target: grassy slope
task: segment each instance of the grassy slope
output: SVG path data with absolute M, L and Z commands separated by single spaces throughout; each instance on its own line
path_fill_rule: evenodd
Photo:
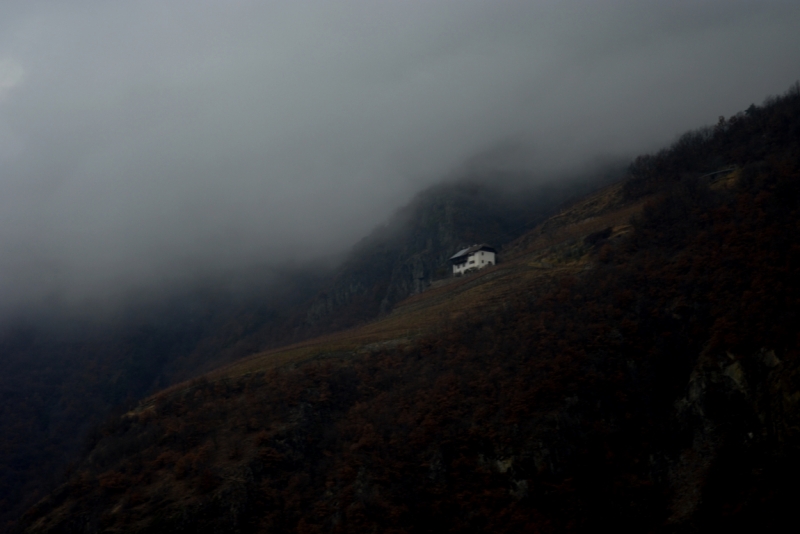
M 350 331 L 259 355 L 155 396 L 107 428 L 75 476 L 29 515 L 29 532 L 158 531 L 162 529 L 204 531 L 333 531 L 356 532 L 398 524 L 402 531 L 459 531 L 583 530 L 607 522 L 631 531 L 667 530 L 686 522 L 763 520 L 770 505 L 783 514 L 787 505 L 773 491 L 794 469 L 778 451 L 795 446 L 797 352 L 789 347 L 795 302 L 780 303 L 784 293 L 793 299 L 792 251 L 784 245 L 793 232 L 784 225 L 795 217 L 765 186 L 752 187 L 736 171 L 715 183 L 646 202 L 624 203 L 619 189 L 611 188 L 550 220 L 508 248 L 509 261 L 475 275 L 443 283 L 404 302 L 387 318 Z M 738 206 L 744 218 L 738 227 L 728 223 L 730 206 Z M 781 221 L 750 209 L 766 201 Z M 739 294 L 753 302 L 736 311 Z M 742 249 L 739 228 L 752 243 Z M 629 231 L 627 217 L 639 212 Z
M 624 201 L 621 184 L 615 184 L 585 198 L 554 216 L 511 243 L 500 252 L 500 264 L 467 276 L 445 279 L 434 283 L 431 288 L 399 303 L 388 316 L 358 327 L 279 348 L 257 353 L 206 375 L 206 380 L 229 379 L 253 373 L 263 372 L 287 365 L 295 365 L 321 358 L 340 356 L 388 347 L 402 346 L 419 337 L 433 333 L 468 313 L 486 313 L 503 306 L 510 296 L 520 291 L 534 291 L 551 285 L 554 278 L 570 274 L 576 274 L 590 267 L 592 247 L 582 241 L 589 235 L 610 227 L 614 230 L 611 238 L 620 237 L 628 231 L 630 218 L 641 211 L 649 197 L 630 202 Z M 177 393 L 190 386 L 191 382 L 184 382 L 159 393 L 165 395 Z
M 585 237 L 609 227 L 614 229 L 611 240 L 626 233 L 630 217 L 640 212 L 646 200 L 625 203 L 620 185 L 613 185 L 591 195 L 543 223 L 506 247 L 500 254 L 501 263 L 468 276 L 441 280 L 426 291 L 404 300 L 386 317 L 359 327 L 277 349 L 256 354 L 194 380 L 175 385 L 143 401 L 123 418 L 132 421 L 147 421 L 157 413 L 157 406 L 172 399 L 193 395 L 193 391 L 216 387 L 222 390 L 249 377 L 261 377 L 314 362 L 343 361 L 373 352 L 411 345 L 416 341 L 447 330 L 466 316 L 489 315 L 503 308 L 509 300 L 522 293 L 532 295 L 552 289 L 556 280 L 586 271 L 594 260 L 597 249 L 583 242 Z M 196 480 L 170 476 L 151 480 L 140 488 L 134 497 L 145 501 L 156 498 L 191 507 Z M 251 458 L 258 453 L 258 444 L 246 439 L 238 450 L 228 450 L 215 456 L 230 468 L 229 482 L 234 482 L 242 474 L 234 467 L 244 458 Z M 76 514 L 75 503 L 65 495 L 66 500 L 45 519 L 41 519 L 33 526 L 32 531 L 47 530 L 47 524 L 59 524 Z M 119 492 L 127 483 L 108 473 L 99 482 L 104 491 Z M 215 440 L 222 440 L 224 435 L 238 433 L 237 424 L 221 423 Z M 99 454 L 95 452 L 90 462 L 103 461 L 120 452 L 112 448 Z M 179 418 L 165 424 L 178 433 L 185 429 Z M 163 467 L 175 464 L 176 458 L 161 456 L 157 463 Z M 129 499 L 123 499 L 115 509 L 132 505 Z M 140 526 L 149 525 L 149 520 L 142 520 Z
M 155 396 L 138 409 L 110 423 L 69 482 L 31 512 L 26 520 L 29 532 L 174 531 L 221 532 L 257 531 L 552 532 L 590 530 L 607 523 L 622 531 L 699 531 L 746 526 L 768 530 L 792 512 L 797 490 L 785 491 L 800 473 L 796 452 L 800 449 L 800 357 L 796 327 L 799 307 L 800 248 L 797 243 L 800 196 L 800 89 L 776 105 L 748 113 L 715 130 L 690 134 L 669 150 L 636 161 L 627 184 L 590 197 L 544 223 L 503 251 L 507 262 L 473 276 L 439 285 L 402 303 L 389 318 L 356 329 L 254 357 Z M 733 171 L 707 177 L 723 167 Z

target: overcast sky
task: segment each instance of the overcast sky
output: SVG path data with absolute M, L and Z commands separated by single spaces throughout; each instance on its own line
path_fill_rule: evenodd
M 346 249 L 422 188 L 440 179 L 473 155 L 512 141 L 522 147 L 541 177 L 554 170 L 574 168 L 598 156 L 630 156 L 665 145 L 687 129 L 711 123 L 786 90 L 800 75 L 800 2 L 717 0 L 612 1 L 396 0 L 186 0 L 70 1 L 3 0 L 0 4 L 0 309 L 31 303 L 114 294 L 123 289 L 171 282 L 213 271 L 288 257 L 306 259 Z

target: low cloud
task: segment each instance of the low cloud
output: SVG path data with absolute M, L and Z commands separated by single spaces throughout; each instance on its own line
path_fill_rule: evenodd
M 478 154 L 509 141 L 524 148 L 524 165 L 541 178 L 580 167 L 598 156 L 628 157 L 663 145 L 688 128 L 710 123 L 784 90 L 800 76 L 799 4 L 790 2 L 696 1 L 410 1 L 406 2 L 342 1 L 145 1 L 4 2 L 0 9 L 0 308 L 117 296 L 138 288 L 169 286 L 254 265 L 308 260 L 343 251 L 416 193 Z

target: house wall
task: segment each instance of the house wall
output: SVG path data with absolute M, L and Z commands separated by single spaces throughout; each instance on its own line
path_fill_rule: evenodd
M 462 274 L 468 270 L 475 269 L 481 269 L 485 267 L 496 263 L 495 254 L 494 252 L 484 251 L 478 251 L 469 255 L 467 262 L 457 265 L 453 265 L 453 274 L 455 275 Z

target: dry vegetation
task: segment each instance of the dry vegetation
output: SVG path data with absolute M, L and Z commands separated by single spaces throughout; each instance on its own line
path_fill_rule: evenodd
M 797 325 L 800 320 L 800 152 L 800 90 L 709 131 L 694 132 L 663 152 L 636 160 L 627 183 L 589 198 L 542 225 L 509 249 L 508 261 L 468 277 L 437 286 L 402 303 L 388 317 L 352 330 L 259 355 L 157 396 L 109 424 L 96 437 L 92 451 L 68 482 L 26 516 L 27 532 L 175 531 L 227 532 L 583 532 L 605 527 L 624 532 L 690 532 L 716 530 L 774 530 L 794 517 L 800 464 L 800 355 Z M 709 176 L 716 170 L 735 166 L 732 176 Z
M 647 200 L 643 198 L 631 203 L 624 202 L 621 185 L 614 185 L 590 196 L 574 206 L 549 219 L 501 251 L 501 263 L 464 277 L 449 278 L 399 303 L 388 316 L 353 329 L 253 355 L 209 375 L 209 379 L 238 376 L 252 372 L 259 372 L 289 364 L 296 364 L 316 358 L 356 352 L 365 347 L 389 346 L 406 343 L 415 338 L 433 333 L 466 314 L 491 311 L 503 306 L 520 288 L 541 292 L 552 287 L 555 279 L 584 270 L 593 259 L 593 247 L 584 243 L 584 237 L 613 226 L 612 239 L 628 231 L 630 218 L 640 212 Z

